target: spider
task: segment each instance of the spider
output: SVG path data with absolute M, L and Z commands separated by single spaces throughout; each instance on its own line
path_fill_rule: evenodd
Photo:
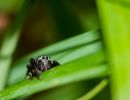
M 59 62 L 55 61 L 56 60 L 51 60 L 50 57 L 46 56 L 39 56 L 38 58 L 34 59 L 35 58 L 30 58 L 29 63 L 27 66 L 26 78 L 29 76 L 30 79 L 33 79 L 33 77 L 37 77 L 38 79 L 42 78 L 40 76 L 42 72 L 52 68 L 56 66 L 60 65 Z

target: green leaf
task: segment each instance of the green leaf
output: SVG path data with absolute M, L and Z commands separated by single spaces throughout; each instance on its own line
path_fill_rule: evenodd
M 103 52 L 100 52 L 87 56 L 84 57 L 71 62 L 54 68 L 43 73 L 42 78 L 41 80 L 36 79 L 32 80 L 26 80 L 10 87 L 0 92 L 0 96 L 1 100 L 6 99 L 12 99 L 20 96 L 33 94 L 37 92 L 41 91 L 54 87 L 69 83 L 78 81 L 83 80 L 99 77 L 108 75 L 110 73 L 106 64 L 103 64 L 104 59 L 105 60 Z

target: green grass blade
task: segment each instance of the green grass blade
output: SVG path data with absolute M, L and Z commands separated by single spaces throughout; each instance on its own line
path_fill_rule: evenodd
M 85 56 L 93 54 L 96 52 L 100 52 L 99 51 L 103 52 L 102 49 L 102 43 L 99 41 L 94 42 L 96 43 L 92 43 L 88 45 L 82 46 L 77 49 L 76 49 L 69 53 L 65 55 L 59 59 L 57 60 L 60 62 L 62 63 L 60 64 L 64 63 L 62 64 L 70 62 L 74 60 L 82 57 Z
M 130 28 L 130 3 L 127 3 L 127 6 L 120 3 L 112 2 L 108 0 L 98 0 L 98 5 L 101 16 L 103 27 L 104 35 L 108 49 L 110 55 L 110 59 L 112 67 L 111 66 L 112 72 L 112 96 L 113 100 L 129 100 L 130 98 Z
M 29 61 L 25 62 L 21 62 L 17 64 L 14 65 L 10 72 L 9 77 L 7 81 L 7 85 L 10 85 L 15 84 L 25 79 L 22 77 L 25 76 L 26 72 L 26 66 L 28 62 Z M 71 50 L 67 50 L 67 51 L 59 53 L 53 56 L 50 56 L 53 58 L 58 60 L 58 57 L 60 60 L 60 58 L 69 53 L 73 51 Z
M 104 79 L 90 91 L 89 92 L 78 99 L 76 100 L 92 100 L 92 98 L 96 95 L 107 86 L 108 82 L 108 80 L 106 79 Z
M 12 68 L 8 81 L 8 85 L 13 84 L 21 80 L 23 80 L 23 76 L 25 75 L 26 65 L 28 62 L 28 60 L 29 58 L 41 55 L 48 55 L 52 57 L 52 58 L 57 60 L 62 64 L 63 64 L 69 61 L 75 60 L 75 59 L 86 55 L 90 53 L 90 54 L 95 52 L 99 50 L 101 50 L 102 46 L 101 48 L 101 44 L 102 43 L 98 42 L 100 38 L 99 35 L 98 31 L 91 31 L 86 33 L 85 33 L 78 36 L 73 37 L 69 39 L 63 41 L 55 44 L 51 46 L 45 48 L 37 51 L 23 58 L 14 64 L 13 69 Z M 58 50 L 61 53 L 57 53 Z M 20 71 L 20 73 L 16 73 L 19 71 Z M 95 42 L 97 41 L 97 43 L 93 43 Z M 69 54 L 67 53 L 71 53 L 71 55 Z M 76 41 L 78 42 L 72 42 L 75 41 Z M 76 40 L 81 40 L 79 41 Z
M 69 49 L 76 48 L 80 46 L 88 44 L 88 43 L 96 41 L 100 39 L 99 33 L 100 34 L 98 30 L 95 30 L 93 31 L 86 32 L 77 36 L 72 37 L 68 39 L 64 40 L 49 46 L 41 49 L 37 51 L 32 53 L 20 60 L 20 61 L 23 60 L 25 61 L 31 57 L 37 57 L 39 55 L 45 55 L 43 54 L 47 55 L 51 55 L 61 52 L 65 51 Z
M 107 74 L 111 74 L 110 73 L 106 64 L 102 64 L 102 62 L 104 59 L 104 54 L 102 52 L 98 52 L 98 53 L 88 56 L 78 59 L 70 63 L 65 64 L 58 67 L 56 67 L 43 73 L 42 77 L 44 77 L 40 80 L 36 79 L 32 80 L 26 80 L 20 83 L 10 87 L 0 92 L 0 99 L 12 99 L 21 96 L 29 95 L 34 93 L 48 89 L 54 87 L 69 83 L 78 81 L 83 80 L 99 77 L 109 75 Z
M 21 30 L 25 17 L 27 14 L 27 12 L 30 6 L 29 7 L 30 3 L 29 1 L 26 1 L 23 6 L 21 10 L 16 18 L 16 21 L 15 19 L 14 23 L 6 34 L 5 38 L 2 45 L 0 52 L 0 73 L 3 75 L 0 75 L 0 90 L 2 90 L 3 89 L 6 82 L 8 71 L 12 60 L 12 56 L 14 52 L 17 45 Z
M 99 42 L 98 42 L 84 46 L 81 47 L 74 50 L 70 50 L 67 52 L 60 53 L 53 56 L 51 57 L 57 60 L 62 64 L 68 63 L 69 62 L 75 60 L 84 56 L 90 55 L 96 52 L 102 51 L 101 43 Z M 18 82 L 23 80 L 23 76 L 25 76 L 26 64 L 28 63 L 22 62 L 18 65 L 17 63 L 16 67 L 15 65 L 11 72 L 8 80 L 8 85 L 10 85 Z M 17 73 L 18 72 L 20 73 Z

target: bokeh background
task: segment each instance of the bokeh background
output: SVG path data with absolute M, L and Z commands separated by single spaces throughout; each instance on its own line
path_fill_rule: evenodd
M 129 63 L 130 53 L 129 54 L 130 48 L 129 44 L 130 40 L 129 30 L 130 16 L 130 4 L 129 0 L 64 0 L 0 0 L 0 68 L 1 72 L 0 81 L 0 98 L 7 98 L 2 100 L 14 99 L 15 100 L 129 100 L 130 92 L 130 87 L 129 85 L 130 81 L 129 77 L 130 73 Z M 26 71 L 25 72 L 26 64 L 31 54 L 37 56 L 36 54 L 40 54 L 38 50 L 44 51 L 51 45 L 57 43 L 64 44 L 59 46 L 65 50 L 56 52 L 56 54 L 63 54 L 66 58 L 59 57 L 59 61 L 63 62 L 63 67 L 68 66 L 70 65 L 65 65 L 70 59 L 70 64 L 72 75 L 76 63 L 84 67 L 82 63 L 79 62 L 84 62 L 86 67 L 84 70 L 88 70 L 88 75 L 85 80 L 81 78 L 77 81 L 71 81 L 65 84 L 61 84 L 53 87 L 53 85 L 43 91 L 41 91 L 39 87 L 35 87 L 38 91 L 31 89 L 32 92 L 27 92 L 27 94 L 31 94 L 26 96 L 27 86 L 31 84 L 35 86 L 37 81 L 40 84 L 36 79 L 32 81 L 32 83 L 27 80 L 21 79 Z M 66 39 L 70 39 L 75 36 L 83 37 L 79 39 L 70 42 L 76 46 L 71 48 L 66 49 L 68 42 L 59 42 Z M 86 40 L 82 35 L 87 33 L 88 31 L 88 41 L 81 44 L 74 44 L 81 40 Z M 101 68 L 105 71 L 100 73 L 96 76 L 94 72 L 98 70 Z M 45 73 L 45 76 L 50 75 L 49 72 L 56 72 L 55 69 Z M 91 72 L 95 63 L 99 66 Z M 55 52 L 50 51 L 49 50 L 44 52 L 51 52 L 56 59 Z M 22 88 L 22 83 L 25 87 L 25 94 Z M 25 5 L 27 1 L 31 1 L 29 5 Z M 71 56 L 68 55 L 74 52 L 76 55 Z M 41 85 L 41 89 L 42 88 L 49 85 L 47 84 L 44 86 Z M 56 70 L 59 74 L 60 69 L 57 68 Z M 84 48 L 88 46 L 88 51 Z M 54 78 L 58 78 L 57 77 L 55 73 Z M 100 67 L 99 63 L 104 66 Z M 82 54 L 86 51 L 86 55 Z M 71 62 L 72 58 L 75 62 Z M 64 68 L 60 70 L 64 72 Z M 16 91 L 19 92 L 21 93 L 16 93 Z M 69 58 L 66 60 L 67 56 Z M 23 91 L 18 91 L 21 89 Z M 86 56 L 86 58 L 82 59 Z M 64 75 L 67 73 L 63 73 Z M 50 78 L 52 81 L 54 80 Z M 42 81 L 44 82 L 44 78 Z
M 47 46 L 51 44 L 69 37 L 85 32 L 90 30 L 97 29 L 99 26 L 100 28 L 99 21 L 95 0 L 79 0 L 81 1 L 75 0 L 55 0 L 57 1 L 49 0 L 36 0 L 35 5 L 34 3 L 32 7 L 28 13 L 26 20 L 23 27 L 18 46 L 17 47 L 15 55 L 16 59 L 25 55 L 42 47 Z M 1 12 L 0 15 L 1 22 L 0 35 L 1 41 L 5 31 L 9 28 L 6 27 L 14 23 L 10 23 L 15 19 L 19 10 L 23 3 L 23 0 L 18 0 L 20 1 L 14 0 L 10 0 L 6 1 L 0 1 Z

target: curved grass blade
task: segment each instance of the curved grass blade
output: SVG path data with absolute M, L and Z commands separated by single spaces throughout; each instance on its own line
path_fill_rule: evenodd
M 31 57 L 36 57 L 40 55 L 54 55 L 54 54 L 62 52 L 67 50 L 70 49 L 76 48 L 84 45 L 89 44 L 98 40 L 100 40 L 99 31 L 100 30 L 96 30 L 92 31 L 86 32 L 77 36 L 72 37 L 68 39 L 64 40 L 49 46 L 41 49 L 28 55 L 24 57 L 18 61 L 17 61 L 16 65 L 17 64 L 21 62 L 25 62 Z
M 75 59 L 80 57 L 78 56 L 84 56 L 89 53 L 96 52 L 97 49 L 97 52 L 100 48 L 101 50 L 101 42 L 100 44 L 98 41 L 100 40 L 99 33 L 98 31 L 89 31 L 91 32 L 87 32 L 78 36 L 76 36 L 66 40 L 63 40 L 63 41 L 50 46 L 43 49 L 37 51 L 23 58 L 14 64 L 12 69 L 10 73 L 10 75 L 8 81 L 8 85 L 13 84 L 23 79 L 23 77 L 25 74 L 25 67 L 28 62 L 28 59 L 32 57 L 35 57 L 41 55 L 48 55 L 52 57 L 54 59 L 59 60 L 60 58 L 60 63 L 61 63 L 65 64 L 64 63 L 70 60 L 74 60 Z M 73 56 L 71 53 L 72 56 L 67 57 L 69 55 L 65 55 L 69 53 L 72 52 L 73 52 Z M 92 44 L 96 42 L 98 42 L 98 43 L 96 44 Z M 79 50 L 75 52 L 74 50 Z M 59 52 L 59 53 L 56 52 L 60 51 Z M 78 42 L 73 42 L 76 41 Z M 63 56 L 67 56 L 65 57 Z M 20 73 L 17 73 L 18 72 Z
M 54 59 L 58 60 L 58 62 L 60 62 L 62 64 L 68 63 L 69 62 L 75 60 L 84 56 L 90 55 L 96 52 L 98 52 L 102 50 L 102 47 L 101 42 L 95 42 L 97 43 L 93 43 L 88 45 L 83 46 L 73 50 L 69 50 L 62 53 L 57 54 L 51 57 Z M 28 63 L 24 62 L 20 62 L 22 63 L 16 65 L 12 70 L 9 77 L 8 81 L 8 85 L 10 85 L 18 82 L 23 80 L 23 76 L 25 76 L 26 64 Z
M 92 98 L 105 88 L 108 84 L 108 79 L 104 79 L 91 90 L 86 94 L 81 97 L 75 100 L 92 100 Z
M 33 94 L 37 92 L 41 91 L 58 86 L 69 83 L 75 82 L 77 81 L 89 79 L 103 76 L 107 76 L 110 73 L 106 64 L 102 64 L 104 59 L 104 54 L 101 52 L 99 52 L 92 55 L 81 58 L 66 64 L 62 65 L 58 67 L 56 67 L 43 73 L 42 77 L 44 77 L 40 80 L 36 79 L 32 80 L 26 80 L 10 87 L 0 92 L 0 98 L 1 100 L 6 99 L 11 99 L 22 96 Z

